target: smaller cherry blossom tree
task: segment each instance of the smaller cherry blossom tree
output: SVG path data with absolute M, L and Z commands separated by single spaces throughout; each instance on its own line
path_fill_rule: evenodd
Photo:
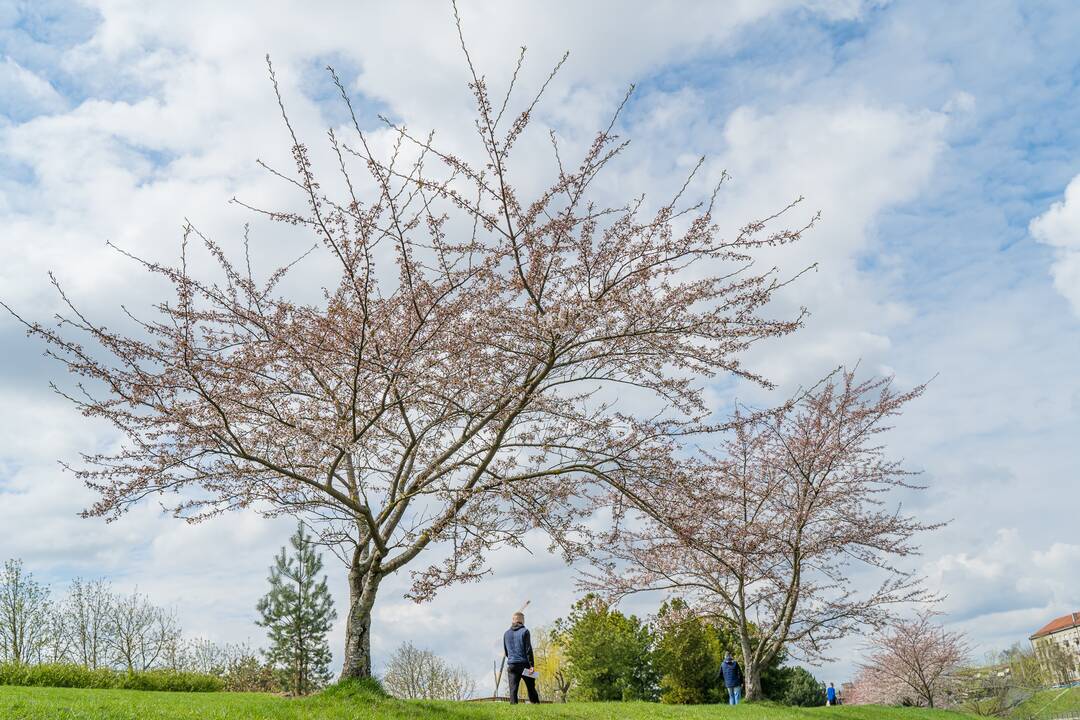
M 859 695 L 871 702 L 884 703 L 916 702 L 931 708 L 943 705 L 958 689 L 959 678 L 953 673 L 969 656 L 969 646 L 963 633 L 949 631 L 934 621 L 935 612 L 926 609 L 909 620 L 900 620 L 875 635 L 870 642 L 870 654 L 860 666 L 860 673 L 855 686 L 864 688 Z
M 919 578 L 897 567 L 895 561 L 918 552 L 913 540 L 919 532 L 937 527 L 898 510 L 889 499 L 889 491 L 919 489 L 899 462 L 887 458 L 879 441 L 889 419 L 925 390 L 923 385 L 902 393 L 893 389 L 890 379 L 857 380 L 854 371 L 844 371 L 779 409 L 755 414 L 738 413 L 718 453 L 664 464 L 670 456 L 612 480 L 617 489 L 608 498 L 617 520 L 597 551 L 598 571 L 586 574 L 581 584 L 615 599 L 638 592 L 660 590 L 679 593 L 697 613 L 728 624 L 739 639 L 748 699 L 761 696 L 760 674 L 782 651 L 808 659 L 821 658 L 830 642 L 870 626 L 881 627 L 891 620 L 896 605 L 932 599 Z M 860 566 L 877 574 L 881 582 L 868 592 L 860 592 L 851 581 L 852 571 Z

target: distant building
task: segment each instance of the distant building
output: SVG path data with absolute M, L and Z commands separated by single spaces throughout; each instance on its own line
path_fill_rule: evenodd
M 1042 667 L 1052 682 L 1062 684 L 1080 681 L 1080 612 L 1074 612 L 1055 619 L 1035 632 L 1030 638 L 1034 651 Z

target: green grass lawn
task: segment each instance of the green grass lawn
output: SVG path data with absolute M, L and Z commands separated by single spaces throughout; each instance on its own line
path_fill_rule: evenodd
M 1050 718 L 1072 714 L 1080 714 L 1080 687 L 1073 687 L 1068 689 L 1052 689 L 1039 691 L 1028 700 L 1018 706 L 1010 713 L 1011 717 L 1021 720 L 1028 718 Z
M 270 695 L 242 693 L 184 693 L 0 686 L 0 717 L 4 720 L 227 720 L 346 720 L 374 718 L 390 720 L 445 720 L 523 718 L 545 718 L 564 720 L 685 720 L 720 718 L 735 720 L 955 720 L 968 717 L 944 711 L 866 706 L 804 709 L 763 705 L 678 707 L 644 703 L 585 703 L 510 706 L 504 703 L 466 703 L 403 701 L 376 698 L 363 694 L 340 692 L 300 699 L 288 699 Z

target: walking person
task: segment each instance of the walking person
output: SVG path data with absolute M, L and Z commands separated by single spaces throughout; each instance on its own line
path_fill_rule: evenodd
M 721 664 L 720 672 L 727 690 L 730 705 L 736 705 L 740 703 L 743 680 L 743 674 L 739 665 L 733 658 L 730 652 L 726 652 L 724 660 Z
M 513 614 L 511 627 L 504 632 L 503 643 L 507 664 L 510 704 L 517 704 L 519 685 L 523 679 L 526 686 L 529 702 L 536 704 L 540 702 L 536 687 L 533 650 L 529 631 L 524 624 L 524 615 L 521 611 Z
M 826 706 L 832 706 L 837 704 L 837 693 L 833 683 L 830 682 L 826 691 Z

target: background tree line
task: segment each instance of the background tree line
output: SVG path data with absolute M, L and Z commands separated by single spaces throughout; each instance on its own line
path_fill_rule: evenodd
M 671 704 L 695 704 L 728 702 L 719 677 L 719 667 L 725 652 L 737 646 L 737 635 L 722 625 L 695 615 L 683 600 L 676 598 L 664 602 L 653 617 L 646 621 L 613 608 L 596 595 L 588 595 L 573 604 L 570 613 L 547 628 L 534 628 L 532 634 L 539 693 L 543 701 L 659 701 Z M 380 677 L 385 690 L 398 698 L 466 700 L 474 695 L 477 684 L 466 668 L 452 665 L 430 651 L 405 642 L 394 652 Z M 781 655 L 762 673 L 764 698 L 787 705 L 814 706 L 824 704 L 824 687 L 803 667 L 786 666 Z M 495 695 L 505 695 L 505 674 L 495 671 Z
M 275 690 L 273 674 L 247 644 L 218 644 L 204 638 L 185 637 L 175 613 L 137 590 L 127 593 L 117 591 L 108 580 L 75 578 L 70 583 L 65 594 L 57 597 L 16 559 L 8 559 L 0 573 L 0 663 L 27 666 L 48 664 L 77 666 L 91 670 L 114 670 L 131 673 L 159 670 L 208 674 L 223 678 L 226 689 L 247 690 Z
M 549 696 L 564 700 L 645 700 L 676 704 L 726 703 L 727 697 L 718 673 L 725 651 L 737 653 L 739 637 L 726 623 L 700 616 L 681 598 L 666 600 L 648 622 L 613 608 L 596 595 L 587 595 L 576 603 L 567 617 L 556 621 L 550 631 L 537 633 L 546 637 L 537 659 L 542 689 L 546 684 Z M 783 665 L 786 657 L 780 653 L 762 672 L 763 698 L 785 704 L 811 706 L 824 704 L 824 686 L 802 667 Z M 553 685 L 561 674 L 567 681 L 562 688 Z
M 260 652 L 245 644 L 218 644 L 204 638 L 185 638 L 175 613 L 136 590 L 128 594 L 117 591 L 107 580 L 72 579 L 65 595 L 54 598 L 48 587 L 36 580 L 19 559 L 6 560 L 0 577 L 0 664 L 19 667 L 48 665 L 77 667 L 92 671 L 111 670 L 132 674 L 158 670 L 209 675 L 221 679 L 226 690 L 306 694 L 325 685 L 330 678 L 329 666 L 332 658 L 326 636 L 336 615 L 322 571 L 322 561 L 301 524 L 291 539 L 291 554 L 283 547 L 269 570 L 269 592 L 257 603 L 258 624 L 268 630 L 268 648 Z

